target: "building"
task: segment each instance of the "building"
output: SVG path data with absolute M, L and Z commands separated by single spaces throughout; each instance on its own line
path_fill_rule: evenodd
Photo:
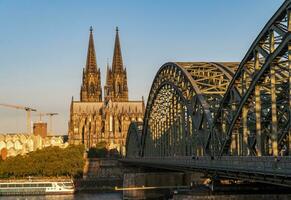
M 42 121 L 33 123 L 33 133 L 35 136 L 39 135 L 43 138 L 46 138 L 47 136 L 47 123 L 41 122 Z
M 0 134 L 0 147 L 1 155 L 2 159 L 6 157 L 12 157 L 18 155 L 24 155 L 30 152 L 47 147 L 53 146 L 57 146 L 61 148 L 65 148 L 68 146 L 68 142 L 64 142 L 64 140 L 63 136 L 48 136 L 44 138 L 40 135 L 28 134 L 20 133 L 16 133 L 14 134 Z
M 83 70 L 83 75 L 80 93 L 80 101 L 75 101 L 72 97 L 70 112 L 69 131 L 69 143 L 74 144 L 84 144 L 87 149 L 95 146 L 100 142 L 106 142 L 108 149 L 117 149 L 122 155 L 125 151 L 125 146 L 128 127 L 131 121 L 142 121 L 144 110 L 144 103 L 143 99 L 139 101 L 130 101 L 128 97 L 127 72 L 123 65 L 120 41 L 118 28 L 116 28 L 116 33 L 113 57 L 111 68 L 107 62 L 107 67 L 106 82 L 104 88 L 104 100 L 102 96 L 101 77 L 100 70 L 97 66 L 92 27 L 90 29 L 89 41 L 86 64 Z

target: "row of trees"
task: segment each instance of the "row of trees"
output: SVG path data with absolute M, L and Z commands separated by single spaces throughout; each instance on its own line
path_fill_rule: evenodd
M 78 177 L 82 176 L 84 163 L 83 155 L 84 153 L 84 146 L 80 145 L 76 146 L 71 145 L 66 148 L 62 149 L 58 147 L 49 147 L 29 153 L 23 156 L 19 155 L 15 157 L 11 157 L 4 161 L 0 161 L 0 178 L 23 177 L 31 176 L 54 177 L 63 176 Z
M 117 149 L 112 149 L 108 150 L 107 145 L 107 143 L 103 141 L 104 142 L 99 142 L 96 146 L 89 149 L 87 153 L 88 153 L 88 158 L 109 158 L 107 157 L 114 158 L 119 158 L 120 156 L 120 154 Z

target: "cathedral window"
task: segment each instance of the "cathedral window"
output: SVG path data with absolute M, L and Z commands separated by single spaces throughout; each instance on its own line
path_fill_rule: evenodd
M 90 85 L 90 93 L 93 94 L 95 89 L 93 83 Z
M 104 136 L 105 128 L 105 122 L 106 121 L 102 120 L 101 130 L 102 136 Z
M 121 84 L 119 82 L 117 85 L 117 92 L 116 90 L 117 94 L 119 94 L 121 93 Z
M 118 128 L 120 129 L 118 129 L 121 134 L 122 130 L 122 126 L 121 119 L 119 119 L 118 122 Z

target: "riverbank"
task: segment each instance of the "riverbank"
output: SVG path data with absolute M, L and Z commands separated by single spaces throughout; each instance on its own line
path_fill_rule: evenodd
M 124 174 L 132 171 L 137 169 L 135 169 L 125 166 L 121 163 L 115 158 L 86 158 L 85 161 L 84 169 L 83 173 L 83 177 L 74 181 L 76 186 L 76 190 L 81 192 L 88 191 L 111 192 L 115 192 L 115 187 L 119 187 L 119 188 L 123 186 L 123 182 Z
M 123 183 L 123 179 L 117 178 L 98 178 L 94 179 L 79 179 L 74 181 L 76 190 L 78 192 L 116 192 L 115 189 L 115 187 L 121 187 Z

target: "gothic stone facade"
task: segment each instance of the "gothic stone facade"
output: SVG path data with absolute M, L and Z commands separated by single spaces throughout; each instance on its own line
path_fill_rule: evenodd
M 116 33 L 113 57 L 112 66 L 111 69 L 107 63 L 107 72 L 106 83 L 104 87 L 104 102 L 102 98 L 101 79 L 100 70 L 97 66 L 94 44 L 92 27 L 90 29 L 90 33 L 86 65 L 83 71 L 83 76 L 80 94 L 80 101 L 74 101 L 73 97 L 72 99 L 70 111 L 69 132 L 69 142 L 72 144 L 84 144 L 87 149 L 95 146 L 100 142 L 105 141 L 109 149 L 117 149 L 120 153 L 124 154 L 127 133 L 129 125 L 132 121 L 142 121 L 144 110 L 144 101 L 129 101 L 128 96 L 127 75 L 126 70 L 123 65 L 120 42 L 118 29 L 116 29 Z

